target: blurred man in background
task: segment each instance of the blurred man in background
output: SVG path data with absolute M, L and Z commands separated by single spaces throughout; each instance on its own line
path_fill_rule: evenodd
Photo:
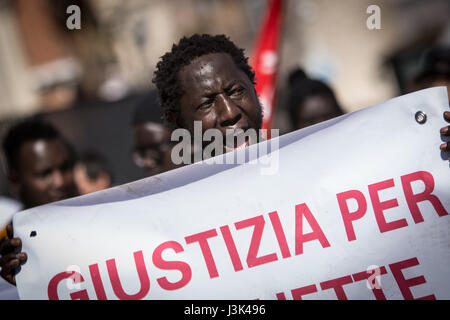
M 69 198 L 77 195 L 73 177 L 74 154 L 67 142 L 52 125 L 36 120 L 29 120 L 13 127 L 7 134 L 3 142 L 3 147 L 9 170 L 8 178 L 12 188 L 22 203 L 22 208 L 26 209 Z M 12 224 L 7 226 L 7 235 L 9 239 L 0 239 L 0 256 L 1 276 L 10 283 L 15 284 L 13 270 L 26 261 L 26 253 L 15 253 L 15 250 L 21 246 L 21 241 L 17 238 L 12 239 L 13 235 Z M 17 299 L 17 293 L 9 288 L 7 297 L 2 298 Z M 1 283 L 0 290 L 5 289 L 6 283 Z
M 12 188 L 22 203 L 25 209 L 65 199 L 70 197 L 76 195 L 76 189 L 74 183 L 72 171 L 74 163 L 74 154 L 71 148 L 67 142 L 53 126 L 38 120 L 31 120 L 19 124 L 12 128 L 5 137 L 3 144 L 4 151 L 9 169 L 8 178 Z
M 292 130 L 296 130 L 316 124 L 344 114 L 344 113 L 338 102 L 332 89 L 326 84 L 318 80 L 308 78 L 303 70 L 297 68 L 290 73 L 288 81 L 288 109 L 292 126 Z
M 172 169 L 176 167 L 171 160 L 171 150 L 172 146 L 171 139 L 171 130 L 163 124 L 163 115 L 160 107 L 157 102 L 156 92 L 150 92 L 137 106 L 134 115 L 132 123 L 135 147 L 132 152 L 132 157 L 135 164 L 145 170 L 149 176 L 155 175 Z
M 80 195 L 88 194 L 94 192 L 100 191 L 111 187 L 113 183 L 113 174 L 107 161 L 106 158 L 97 152 L 89 151 L 84 153 L 79 157 L 74 169 L 74 177 L 77 188 Z

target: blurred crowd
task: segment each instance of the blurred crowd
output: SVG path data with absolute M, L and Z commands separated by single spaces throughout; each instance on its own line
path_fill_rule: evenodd
M 114 185 L 114 174 L 106 158 L 96 150 L 87 150 L 77 155 L 70 143 L 53 125 L 37 117 L 32 117 L 15 125 L 8 131 L 3 140 L 3 150 L 8 164 L 8 180 L 16 198 L 21 204 L 15 203 L 13 199 L 2 197 L 0 205 L 11 210 L 25 209 L 52 202 L 109 188 Z M 142 168 L 147 176 L 155 175 L 178 167 L 171 161 L 171 150 L 175 142 L 171 140 L 171 128 L 163 122 L 163 108 L 155 104 L 157 97 L 153 91 L 137 103 L 131 123 L 134 141 L 134 146 L 129 155 L 137 167 Z M 289 115 L 291 132 L 343 115 L 344 111 L 330 86 L 322 81 L 310 78 L 301 67 L 292 70 L 288 75 L 286 109 Z M 425 66 L 411 82 L 410 92 L 436 86 L 450 87 L 450 49 L 438 47 L 429 51 L 426 59 Z M 122 150 L 125 154 L 129 150 Z

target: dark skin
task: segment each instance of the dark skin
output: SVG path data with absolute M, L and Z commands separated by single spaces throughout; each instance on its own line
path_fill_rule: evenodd
M 446 127 L 441 128 L 440 132 L 442 136 L 449 137 L 450 135 L 450 126 L 446 126 Z M 450 142 L 445 142 L 440 145 L 440 147 L 441 151 L 446 152 L 450 152 Z M 450 122 L 450 113 L 449 111 L 445 111 L 447 112 L 444 112 L 444 119 L 448 122 Z M 447 157 L 447 160 L 450 160 L 450 158 Z
M 181 108 L 180 113 L 171 114 L 171 119 L 180 127 L 193 131 L 193 120 L 201 120 L 204 128 L 217 128 L 222 131 L 228 127 L 235 128 L 250 128 L 259 129 L 261 125 L 259 116 L 260 112 L 260 106 L 253 85 L 249 87 L 243 83 L 252 84 L 248 78 L 233 62 L 230 57 L 225 54 L 209 54 L 196 59 L 190 64 L 182 69 L 179 76 L 182 81 L 184 94 L 180 102 Z M 1 274 L 7 281 L 15 284 L 14 269 L 26 261 L 26 254 L 24 258 L 18 254 L 13 254 L 10 258 L 2 260 L 1 264 L 4 269 Z M 228 85 L 233 82 L 242 83 L 245 92 L 244 97 L 234 96 Z M 1 253 L 5 247 L 11 252 L 20 248 L 21 244 L 20 239 L 16 238 L 2 245 Z M 450 125 L 442 128 L 440 132 L 443 137 L 450 137 Z M 450 152 L 450 142 L 444 142 L 440 147 L 441 151 Z M 443 114 L 446 121 L 450 123 L 450 111 Z M 202 106 L 208 100 L 209 106 Z M 199 84 L 190 82 L 189 79 L 194 80 Z M 224 73 L 212 73 L 220 71 Z M 207 65 L 211 66 L 205 69 Z
M 40 140 L 27 142 L 20 148 L 18 169 L 10 171 L 9 179 L 11 184 L 25 206 L 25 208 L 29 208 L 65 199 L 74 194 L 74 186 L 72 168 L 70 163 L 69 154 L 62 142 L 56 139 L 50 140 Z
M 170 157 L 170 130 L 159 123 L 147 122 L 134 125 L 133 130 L 134 133 L 135 149 L 132 156 L 135 163 L 146 170 L 149 176 L 153 175 L 172 169 L 173 167 Z
M 76 188 L 74 184 L 72 168 L 70 163 L 69 154 L 63 143 L 55 138 L 50 140 L 39 140 L 26 142 L 21 148 L 19 152 L 19 157 L 17 168 L 11 170 L 9 178 L 13 188 L 20 197 L 26 209 L 56 201 L 62 200 L 76 195 Z M 13 229 L 11 223 L 7 228 L 8 239 L 3 239 L 0 244 L 0 265 L 2 268 L 0 275 L 7 281 L 15 285 L 15 269 L 20 265 L 26 262 L 28 256 L 21 251 L 21 242 L 20 238 L 13 238 Z
M 260 129 L 262 121 L 261 108 L 253 84 L 245 73 L 238 68 L 230 56 L 224 53 L 213 53 L 196 58 L 191 63 L 180 70 L 179 77 L 184 94 L 180 100 L 180 112 L 171 114 L 173 121 L 179 127 L 187 129 L 193 134 L 194 130 L 194 121 L 202 121 L 202 131 L 213 128 L 220 130 L 225 138 L 227 129 L 235 130 Z

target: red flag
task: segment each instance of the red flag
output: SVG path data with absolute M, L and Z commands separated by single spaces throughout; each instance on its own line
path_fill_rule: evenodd
M 281 30 L 283 0 L 268 0 L 268 4 L 264 18 L 260 27 L 259 34 L 257 38 L 251 59 L 251 64 L 255 71 L 256 75 L 256 90 L 260 98 L 263 109 L 263 120 L 262 129 L 271 129 L 273 118 L 275 111 L 275 95 L 277 72 L 279 57 L 278 49 Z M 266 138 L 270 138 L 269 132 Z

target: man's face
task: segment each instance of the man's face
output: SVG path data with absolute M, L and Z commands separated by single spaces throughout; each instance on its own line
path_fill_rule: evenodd
M 134 132 L 135 148 L 132 156 L 135 163 L 146 170 L 149 176 L 157 174 L 170 169 L 170 164 L 166 162 L 170 159 L 170 130 L 160 124 L 151 122 L 145 122 L 147 123 L 138 124 L 133 127 Z
M 188 129 L 193 135 L 194 129 L 194 121 L 201 121 L 203 132 L 212 128 L 220 130 L 225 140 L 227 129 L 235 130 L 240 129 L 244 130 L 251 129 L 260 130 L 262 121 L 262 111 L 253 84 L 245 73 L 237 67 L 231 57 L 224 53 L 213 53 L 196 58 L 191 63 L 180 70 L 179 77 L 183 91 L 183 95 L 180 100 L 180 112 L 176 117 L 177 126 Z M 233 146 L 236 148 L 241 146 Z
M 12 182 L 20 196 L 21 200 L 27 208 L 65 199 L 76 195 L 71 163 L 68 152 L 62 142 L 56 139 L 50 140 L 39 140 L 26 142 L 21 148 L 19 152 L 18 169 L 12 172 L 11 177 Z

